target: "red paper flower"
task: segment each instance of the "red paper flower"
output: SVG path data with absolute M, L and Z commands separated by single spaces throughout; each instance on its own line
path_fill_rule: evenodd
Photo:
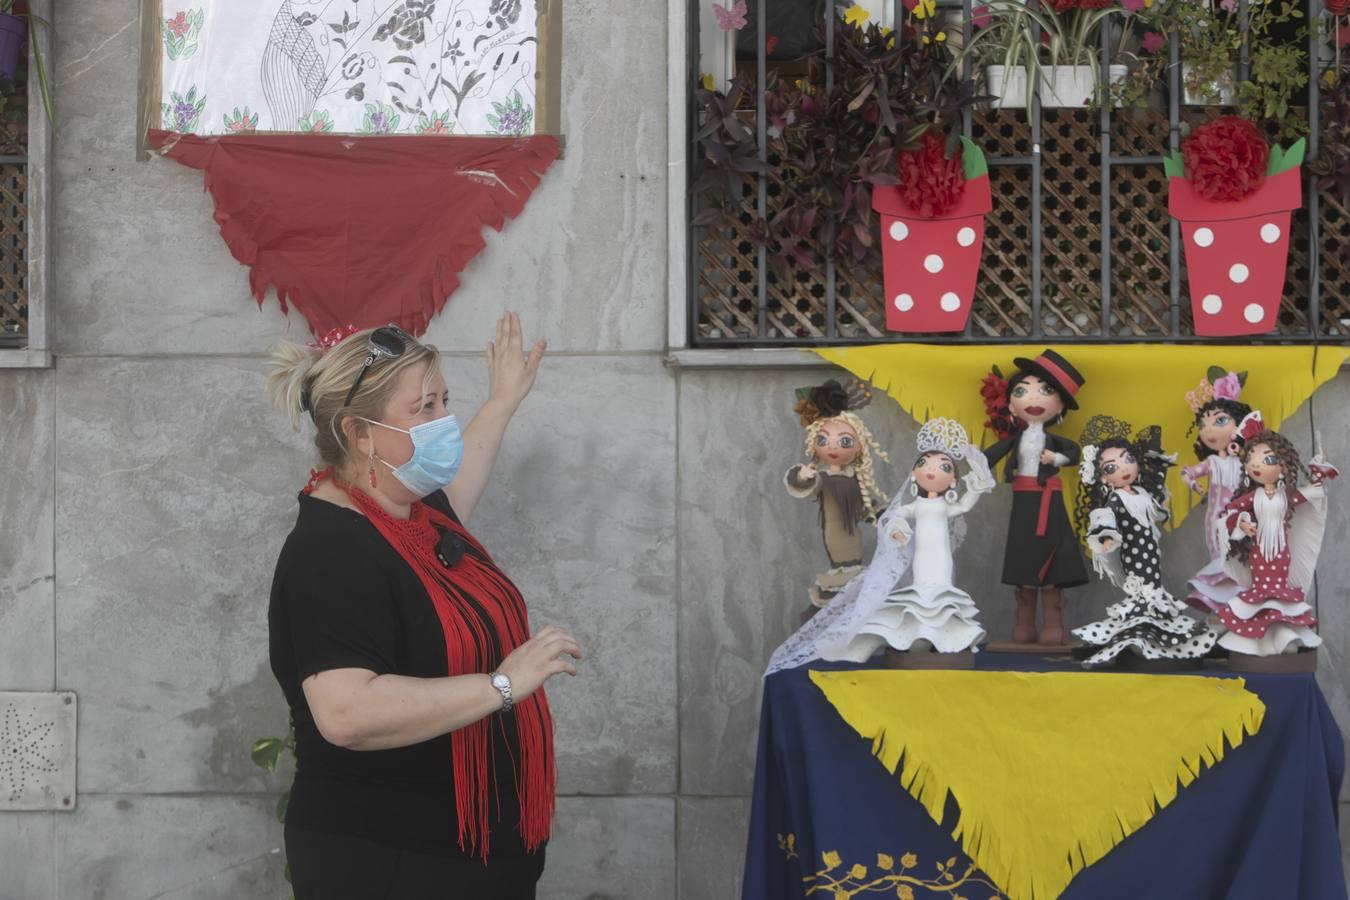
M 1051 9 L 1057 14 L 1062 14 L 1072 10 L 1078 8 L 1079 4 L 1078 0 L 1050 0 Z
M 1339 16 L 1346 15 L 1350 10 L 1350 0 L 1324 0 L 1323 5 L 1325 10 L 1335 16 Z
M 1249 196 L 1264 183 L 1270 148 L 1254 124 L 1240 116 L 1222 116 L 1195 129 L 1180 145 L 1187 177 L 1195 191 L 1209 201 L 1235 201 Z
M 944 156 L 945 141 L 939 132 L 931 130 L 924 134 L 917 149 L 901 152 L 898 157 L 898 172 L 901 196 L 905 203 L 923 217 L 939 216 L 951 209 L 958 203 L 965 186 L 965 180 L 959 152 L 951 159 Z

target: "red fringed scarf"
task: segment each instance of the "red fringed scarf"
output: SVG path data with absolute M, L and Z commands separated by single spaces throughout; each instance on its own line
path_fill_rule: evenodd
M 546 135 L 519 137 L 369 136 L 326 134 L 276 134 L 200 137 L 156 130 L 148 132 L 149 146 L 171 159 L 203 172 L 204 186 L 212 196 L 220 232 L 234 258 L 250 268 L 249 287 L 260 306 L 269 285 L 274 287 L 283 311 L 294 304 L 317 336 L 346 323 L 371 328 L 392 322 L 418 336 L 459 285 L 461 271 L 485 247 L 484 228 L 500 229 L 519 213 L 560 151 L 556 138 Z
M 417 575 L 431 600 L 444 631 L 448 671 L 450 676 L 488 672 L 501 660 L 490 657 L 490 638 L 494 638 L 503 658 L 529 638 L 527 613 L 521 594 L 481 546 L 461 525 L 421 502 L 413 503 L 409 520 L 395 519 L 364 493 L 333 479 Z M 527 850 L 533 851 L 548 839 L 554 809 L 556 776 L 552 750 L 553 726 L 543 687 L 513 706 L 520 748 L 513 773 L 520 810 L 520 833 Z M 459 846 L 464 852 L 486 859 L 489 851 L 489 788 L 492 741 L 501 738 L 490 726 L 491 716 L 451 733 L 452 759 Z M 433 552 L 443 530 L 456 534 L 469 548 L 457 565 L 447 569 Z M 314 472 L 304 491 L 307 495 L 332 471 Z

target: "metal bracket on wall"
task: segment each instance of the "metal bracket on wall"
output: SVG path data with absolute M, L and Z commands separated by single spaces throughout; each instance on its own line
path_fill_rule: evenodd
M 51 692 L 0 692 L 0 811 L 73 810 L 76 804 L 77 697 L 72 691 Z

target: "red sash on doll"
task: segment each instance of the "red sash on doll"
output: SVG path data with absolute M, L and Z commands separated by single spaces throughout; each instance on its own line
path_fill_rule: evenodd
M 1042 486 L 1035 476 L 1015 476 L 1012 482 L 1012 490 L 1016 492 L 1041 492 L 1041 497 L 1038 515 L 1036 533 L 1037 537 L 1044 537 L 1046 533 L 1051 495 L 1062 490 L 1062 482 L 1058 476 L 1052 476 Z

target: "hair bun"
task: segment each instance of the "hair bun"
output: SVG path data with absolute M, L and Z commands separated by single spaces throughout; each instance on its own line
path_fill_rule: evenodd
M 304 402 L 304 383 L 312 368 L 322 354 L 321 350 L 288 341 L 281 341 L 272 348 L 269 359 L 270 371 L 267 377 L 266 387 L 275 405 L 286 413 L 293 427 L 298 428 L 301 420 L 306 414 Z

